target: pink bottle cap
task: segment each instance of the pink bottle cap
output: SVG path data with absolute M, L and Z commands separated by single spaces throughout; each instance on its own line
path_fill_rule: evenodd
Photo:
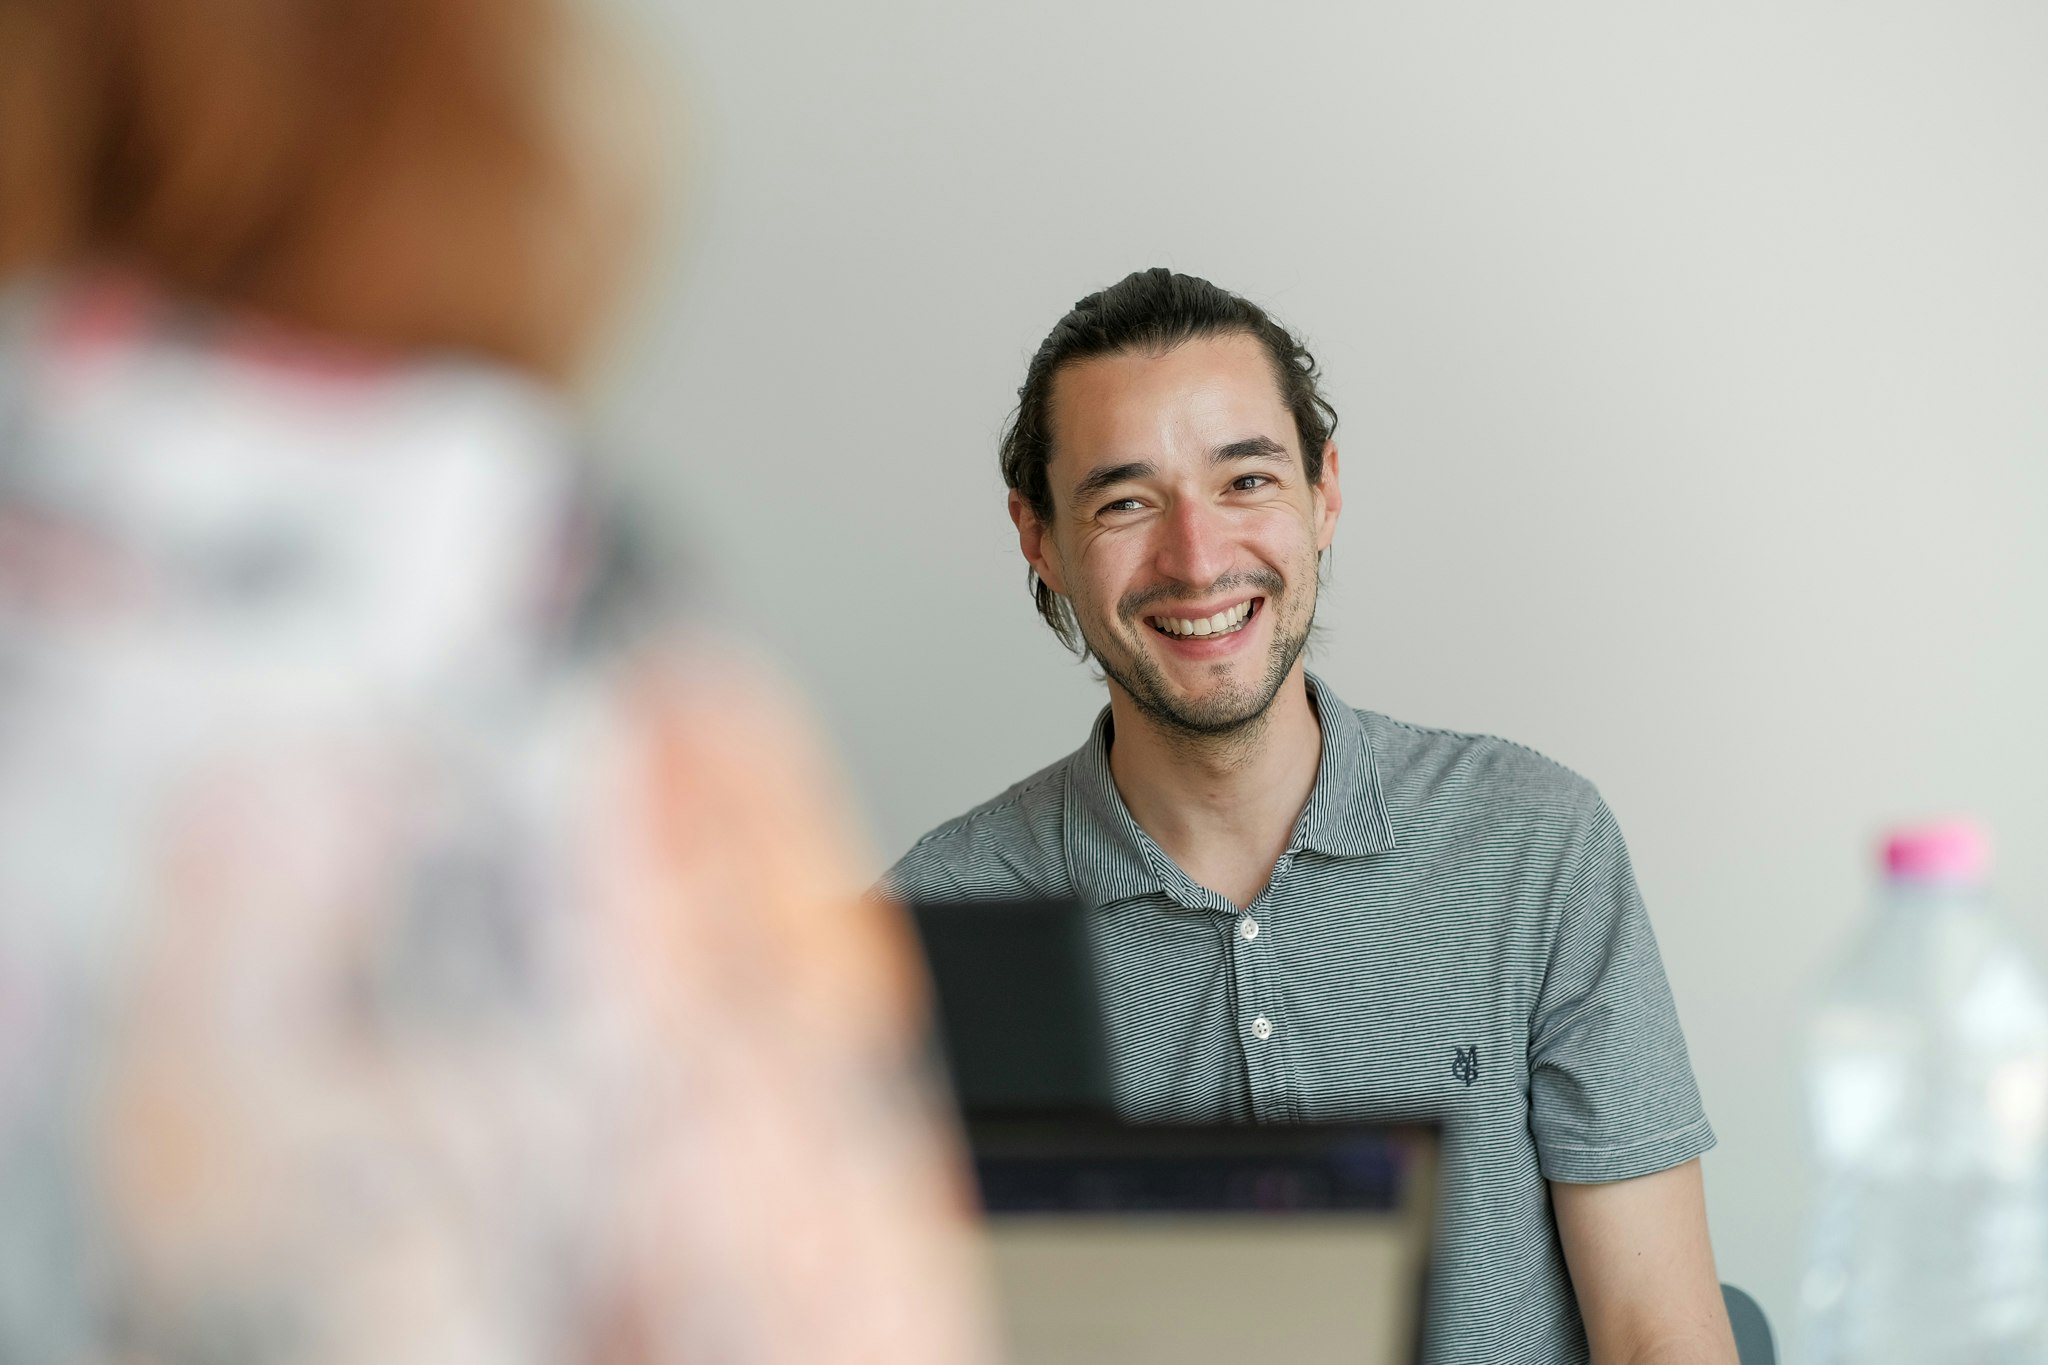
M 1987 879 L 1990 863 L 1990 840 L 1983 828 L 1972 820 L 1958 819 L 1900 829 L 1887 836 L 1884 847 L 1884 861 L 1888 876 L 1894 880 L 1954 884 L 1981 884 Z

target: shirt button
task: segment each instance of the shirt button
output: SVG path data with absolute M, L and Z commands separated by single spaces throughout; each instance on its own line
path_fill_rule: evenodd
M 1273 1025 L 1265 1015 L 1259 1015 L 1253 1021 L 1251 1027 L 1254 1034 L 1259 1040 L 1264 1041 L 1271 1037 L 1273 1030 Z
M 1238 931 L 1242 939 L 1248 942 L 1256 939 L 1260 931 L 1258 922 L 1250 916 L 1246 916 L 1239 921 Z

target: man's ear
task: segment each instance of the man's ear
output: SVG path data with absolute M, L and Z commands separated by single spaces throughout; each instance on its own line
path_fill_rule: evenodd
M 1321 476 L 1316 485 L 1316 499 L 1318 510 L 1317 547 L 1319 551 L 1326 549 L 1332 544 L 1343 502 L 1339 473 L 1339 452 L 1335 441 L 1326 441 L 1323 451 Z
M 1020 492 L 1013 490 L 1008 494 L 1008 511 L 1018 534 L 1020 550 L 1038 577 L 1057 594 L 1065 595 L 1063 580 L 1056 565 L 1057 551 L 1049 531 Z

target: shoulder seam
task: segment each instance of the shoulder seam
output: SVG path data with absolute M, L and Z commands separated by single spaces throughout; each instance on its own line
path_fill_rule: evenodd
M 1060 761 L 1022 781 L 1009 791 L 940 824 L 916 840 L 905 853 L 905 857 L 926 845 L 969 829 L 982 818 L 1003 813 L 1021 804 L 1024 799 L 1058 775 L 1064 774 L 1068 762 Z
M 1418 734 L 1468 740 L 1488 741 L 1521 751 L 1592 785 L 1591 780 L 1568 765 L 1528 745 L 1492 733 L 1459 731 L 1443 727 L 1424 726 L 1396 719 L 1380 713 L 1364 713 L 1376 716 L 1388 725 Z

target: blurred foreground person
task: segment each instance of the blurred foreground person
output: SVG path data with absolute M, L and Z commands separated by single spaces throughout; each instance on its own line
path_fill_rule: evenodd
M 577 31 L 538 0 L 0 0 L 0 1361 L 409 1363 L 976 1360 L 962 1180 L 912 1058 L 922 1001 L 900 926 L 851 895 L 854 860 L 810 744 L 753 675 L 700 644 L 650 639 L 652 604 L 586 489 L 559 394 L 602 319 L 625 216 L 599 163 Z

